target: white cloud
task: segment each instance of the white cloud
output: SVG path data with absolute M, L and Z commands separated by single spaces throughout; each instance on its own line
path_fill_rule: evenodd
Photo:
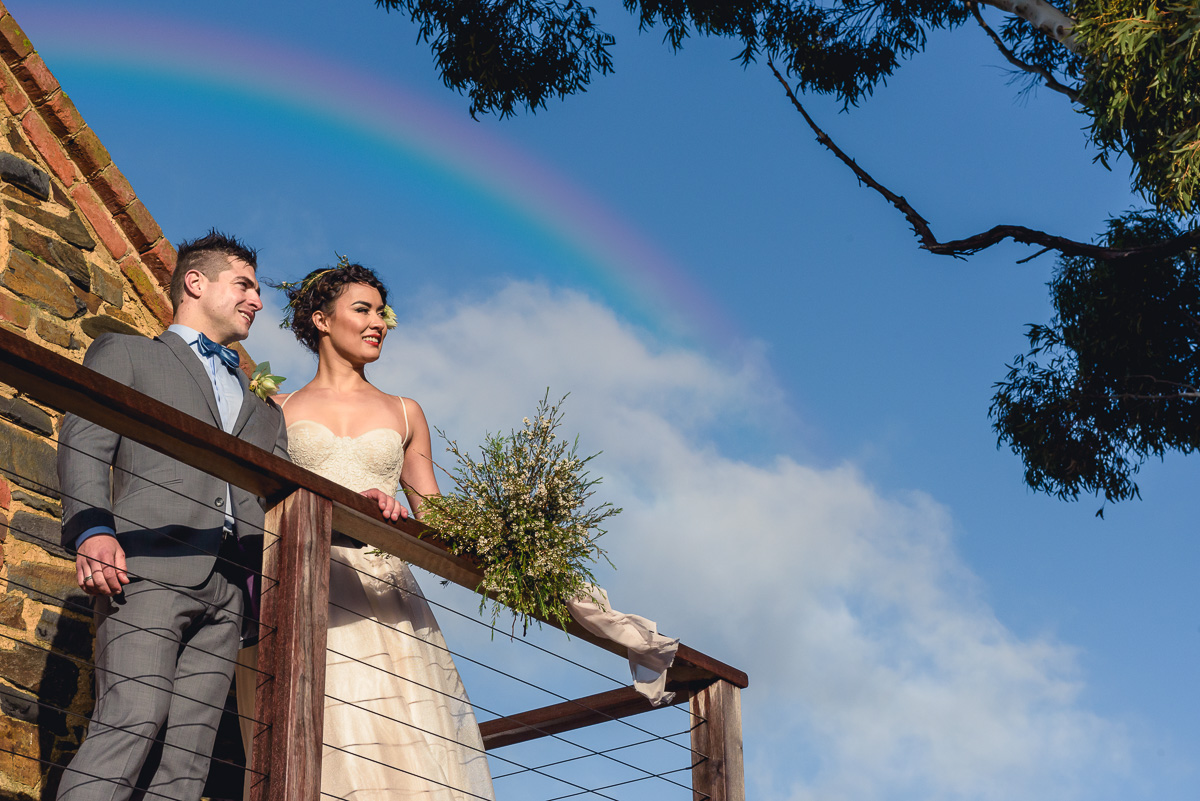
M 927 798 L 1066 798 L 1103 788 L 1124 775 L 1129 757 L 1121 727 L 1082 708 L 1076 653 L 1050 638 L 1022 640 L 1009 631 L 981 598 L 976 579 L 954 550 L 950 512 L 922 492 L 882 494 L 852 465 L 814 468 L 785 453 L 738 459 L 714 445 L 716 432 L 789 413 L 768 374 L 753 360 L 732 369 L 692 350 L 656 346 L 604 307 L 581 295 L 517 282 L 478 300 L 421 304 L 390 336 L 373 376 L 384 390 L 417 397 L 432 421 L 465 444 L 519 424 L 548 385 L 553 393 L 572 391 L 565 409 L 568 428 L 581 433 L 585 451 L 602 450 L 603 496 L 626 508 L 604 542 L 619 570 L 602 574 L 617 607 L 656 618 L 666 632 L 748 671 L 752 685 L 744 695 L 748 794 L 808 801 Z M 249 346 L 260 359 L 272 348 L 272 363 L 311 374 L 311 364 L 271 336 Z

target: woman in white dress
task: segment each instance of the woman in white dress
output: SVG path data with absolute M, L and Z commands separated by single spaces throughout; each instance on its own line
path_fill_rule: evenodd
M 350 540 L 334 536 L 331 558 L 321 794 L 356 801 L 492 799 L 494 795 L 476 719 L 440 630 L 408 566 L 396 557 L 373 555 Z M 368 382 L 364 369 L 379 358 L 392 314 L 386 303 L 386 288 L 369 269 L 344 262 L 337 267 L 312 273 L 299 284 L 287 287 L 292 330 L 300 342 L 319 356 L 318 370 L 312 381 L 292 394 L 276 396 L 288 423 L 289 455 L 294 463 L 379 501 L 382 517 L 393 520 L 408 513 L 394 496 L 402 486 L 414 514 L 420 518 L 422 499 L 439 492 L 431 458 L 431 435 L 421 407 L 411 399 L 387 395 Z

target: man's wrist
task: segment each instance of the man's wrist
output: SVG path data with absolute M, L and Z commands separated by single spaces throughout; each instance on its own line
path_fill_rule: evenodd
M 115 532 L 110 526 L 93 526 L 82 533 L 76 538 L 75 545 L 77 551 L 85 540 L 93 536 L 102 534 L 115 537 Z

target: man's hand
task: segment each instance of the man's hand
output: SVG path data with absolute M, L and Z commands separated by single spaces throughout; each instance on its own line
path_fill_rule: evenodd
M 87 594 L 111 596 L 121 594 L 123 584 L 128 584 L 130 580 L 126 571 L 126 563 L 125 554 L 114 535 L 97 534 L 87 538 L 79 547 L 76 560 L 77 572 L 77 583 Z
M 409 514 L 408 510 L 395 497 L 387 495 L 378 489 L 370 489 L 360 493 L 365 497 L 370 498 L 378 502 L 382 517 L 386 520 L 395 521 L 400 518 L 407 518 Z

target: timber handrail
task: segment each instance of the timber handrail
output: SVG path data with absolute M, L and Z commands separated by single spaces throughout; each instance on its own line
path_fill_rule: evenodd
M 333 501 L 333 529 L 394 555 L 474 592 L 482 580 L 481 570 L 469 559 L 449 553 L 434 530 L 413 519 L 387 523 L 378 518 L 378 506 L 369 499 L 254 446 L 0 327 L 0 381 L 54 408 L 78 415 L 263 497 L 271 504 L 302 488 Z M 723 680 L 741 689 L 749 686 L 746 673 L 681 643 L 668 678 L 672 681 L 693 684 L 698 681 Z M 564 627 L 549 619 L 543 622 L 624 658 L 625 648 L 588 632 L 573 621 Z

